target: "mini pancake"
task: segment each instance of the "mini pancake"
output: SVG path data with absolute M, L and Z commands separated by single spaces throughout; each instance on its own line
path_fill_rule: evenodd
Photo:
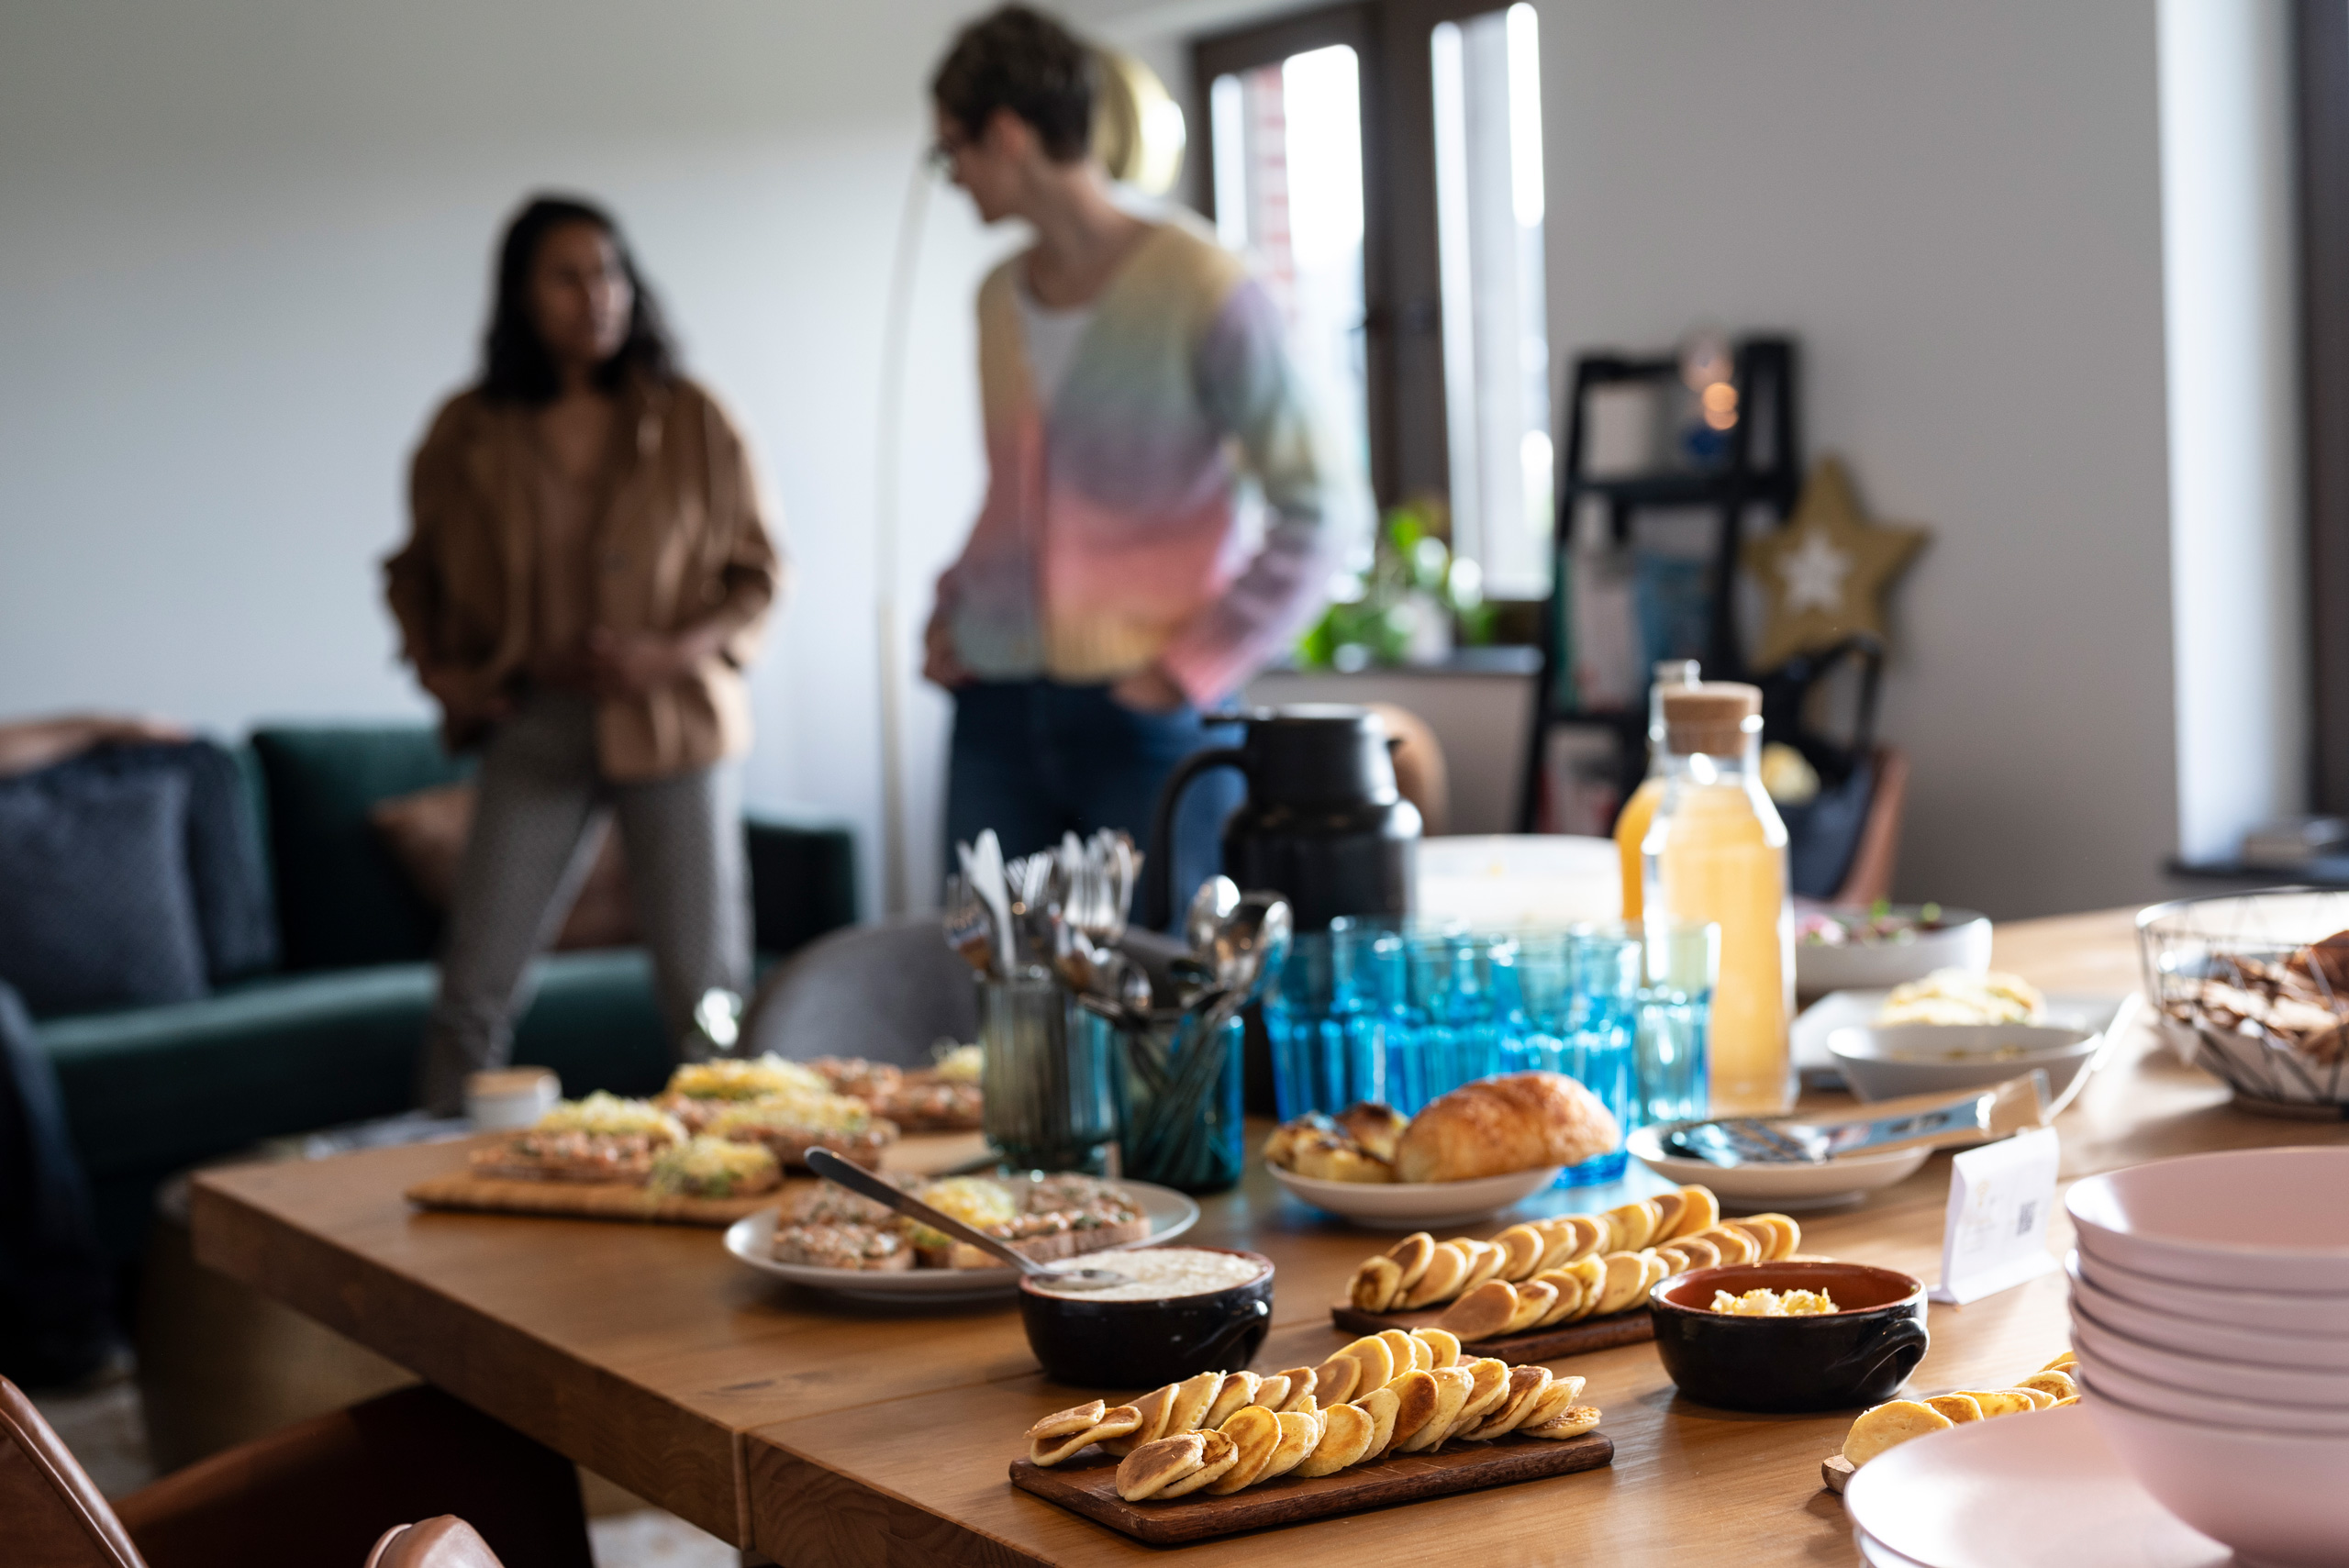
M 2044 1371 L 2068 1371 L 2077 1361 L 2076 1353 L 2070 1350 L 2066 1350 L 2054 1358 L 2040 1370 Z
M 1325 1411 L 1321 1438 L 1310 1455 L 1295 1469 L 1299 1477 L 1324 1475 L 1341 1470 L 1364 1458 L 1378 1427 L 1375 1417 L 1360 1407 L 1340 1403 Z
M 1712 1242 L 1697 1236 L 1687 1236 L 1675 1239 L 1671 1244 L 1672 1249 L 1688 1258 L 1688 1270 L 1719 1266 L 1724 1261 L 1719 1248 Z
M 1384 1312 L 1401 1289 L 1401 1270 L 1394 1259 L 1383 1256 L 1368 1259 L 1359 1265 L 1348 1285 L 1348 1299 L 1359 1311 Z
M 1486 1281 L 1498 1275 L 1504 1258 L 1503 1250 L 1492 1242 L 1467 1240 L 1453 1243 L 1470 1249 L 1471 1261 L 1469 1271 L 1458 1288 L 1463 1295 Z
M 1358 1340 L 1339 1353 L 1357 1362 L 1362 1371 L 1353 1392 L 1354 1397 L 1389 1384 L 1397 1373 L 1392 1347 L 1383 1335 Z
M 1240 1458 L 1238 1446 L 1230 1437 L 1218 1429 L 1190 1434 L 1202 1441 L 1200 1467 L 1179 1477 L 1158 1491 L 1155 1496 L 1162 1500 L 1182 1496 L 1210 1485 L 1229 1473 Z
M 1638 1253 L 1620 1251 L 1609 1254 L 1603 1261 L 1605 1267 L 1604 1284 L 1593 1315 L 1605 1316 L 1618 1313 L 1635 1304 L 1640 1297 L 1648 1276 L 1646 1262 Z
M 1517 1287 L 1505 1280 L 1493 1279 L 1460 1297 L 1443 1313 L 1437 1325 L 1466 1340 L 1483 1340 L 1505 1331 L 1516 1317 L 1520 1304 Z
M 1427 1345 L 1431 1355 L 1430 1369 L 1435 1369 L 1454 1364 L 1460 1358 L 1460 1340 L 1458 1337 L 1442 1329 L 1431 1326 L 1409 1330 L 1411 1337 Z
M 1465 1435 L 1476 1440 L 1488 1440 L 1511 1431 L 1531 1411 L 1553 1378 L 1547 1368 L 1537 1365 L 1510 1367 L 1507 1391 L 1502 1400 L 1491 1410 L 1476 1429 Z
M 1961 1424 L 1987 1418 L 1984 1410 L 1976 1399 L 1965 1393 L 1954 1393 L 1931 1397 L 1919 1401 L 1932 1407 L 1954 1423 Z
M 1398 1400 L 1389 1449 L 1398 1451 L 1427 1425 L 1436 1412 L 1440 1387 L 1434 1372 L 1415 1370 L 1402 1375 L 1391 1386 Z
M 2067 1372 L 2057 1370 L 2043 1370 L 2017 1382 L 2015 1386 L 2026 1390 L 2036 1390 L 2047 1393 L 2054 1401 L 2074 1396 L 2079 1392 L 2074 1379 Z
M 1774 1230 L 1782 1231 L 1782 1241 L 1766 1261 L 1782 1261 L 1800 1250 L 1801 1229 L 1798 1222 L 1787 1215 L 1773 1211 L 1750 1217 L 1749 1223 L 1767 1223 Z
M 1281 1435 L 1274 1452 L 1255 1478 L 1259 1483 L 1272 1479 L 1298 1467 L 1311 1456 L 1320 1441 L 1324 1425 L 1322 1417 L 1315 1411 L 1284 1411 L 1276 1415 Z
M 1433 1258 L 1436 1243 L 1431 1233 L 1419 1231 L 1406 1237 L 1388 1249 L 1385 1256 L 1396 1262 L 1400 1273 L 1398 1290 L 1407 1290 L 1417 1284 Z
M 1749 1264 L 1760 1261 L 1760 1246 L 1751 1234 L 1721 1225 L 1704 1232 L 1701 1239 L 1712 1243 L 1720 1252 L 1722 1265 Z
M 1536 1277 L 1535 1283 L 1550 1285 L 1554 1293 L 1553 1302 L 1534 1326 L 1540 1328 L 1569 1319 L 1580 1305 L 1584 1292 L 1580 1280 L 1564 1270 L 1547 1272 Z
M 1200 1423 L 1202 1428 L 1218 1429 L 1235 1410 L 1255 1402 L 1256 1393 L 1263 1380 L 1259 1374 L 1245 1370 L 1227 1375 Z
M 1687 1202 L 1686 1195 L 1677 1191 L 1650 1196 L 1646 1201 L 1656 1210 L 1656 1225 L 1650 1237 L 1650 1244 L 1668 1240 L 1677 1233 Z
M 1168 1485 L 1201 1468 L 1207 1445 L 1204 1434 L 1193 1432 L 1141 1444 L 1122 1459 L 1116 1474 L 1116 1486 L 1121 1499 L 1130 1502 L 1141 1501 L 1158 1494 Z
M 1570 1406 L 1582 1386 L 1580 1379 L 1553 1377 L 1527 1410 L 1516 1429 L 1522 1431 L 1544 1423 L 1561 1414 Z
M 1169 1436 L 1200 1428 L 1210 1406 L 1214 1403 L 1224 1381 L 1224 1373 L 1206 1371 L 1176 1385 L 1168 1405 L 1166 1420 L 1159 1435 Z
M 1390 1304 L 1389 1309 L 1411 1309 L 1453 1298 L 1469 1273 L 1471 1256 L 1461 1243 L 1449 1241 L 1436 1244 L 1428 1265 L 1417 1281 L 1404 1290 L 1399 1300 Z
M 1262 1380 L 1254 1396 L 1248 1403 L 1275 1412 L 1284 1407 L 1289 1398 L 1291 1388 L 1286 1373 L 1268 1376 Z
M 1126 1455 L 1163 1435 L 1169 1404 L 1177 1385 L 1165 1385 L 1130 1401 L 1139 1417 L 1134 1429 L 1127 1435 L 1103 1442 L 1104 1451 L 1113 1455 Z
M 1596 1428 L 1603 1417 L 1599 1408 L 1588 1406 L 1570 1406 L 1539 1426 L 1520 1427 L 1520 1435 L 1551 1440 L 1561 1440 L 1577 1437 Z
M 1842 1447 L 1842 1457 L 1855 1467 L 1861 1466 L 1889 1448 L 1931 1432 L 1948 1429 L 1955 1423 L 1929 1405 L 1912 1400 L 1896 1400 L 1869 1409 L 1854 1421 Z
M 1363 1457 L 1374 1457 L 1385 1451 L 1391 1444 L 1395 1421 L 1399 1412 L 1400 1396 L 1392 1386 L 1381 1388 L 1354 1402 L 1354 1406 L 1372 1419 L 1374 1426 L 1372 1437 L 1364 1446 Z
M 1503 1255 L 1497 1276 L 1511 1283 L 1531 1278 L 1547 1249 L 1548 1240 L 1531 1225 L 1520 1224 L 1509 1227 L 1494 1239 L 1494 1243 L 1501 1248 Z
M 1993 1418 L 2007 1415 L 2030 1413 L 2039 1407 L 2023 1391 L 2013 1389 L 1960 1391 L 1976 1404 L 1984 1418 Z
M 1277 1412 L 1315 1409 L 1318 1375 L 1313 1368 L 1298 1367 L 1290 1369 L 1280 1375 L 1287 1380 L 1286 1397 L 1275 1406 L 1261 1399 L 1259 1403 L 1266 1403 Z
M 1554 1285 L 1537 1280 L 1528 1280 L 1515 1286 L 1517 1296 L 1517 1312 L 1501 1332 L 1505 1334 L 1519 1333 L 1531 1329 L 1546 1317 L 1555 1303 L 1558 1293 Z
M 1465 1366 L 1472 1378 L 1471 1386 L 1446 1436 L 1457 1437 L 1479 1426 L 1508 1398 L 1512 1368 L 1500 1360 L 1487 1357 L 1475 1360 Z
M 1408 1332 L 1397 1329 L 1382 1331 L 1378 1338 L 1386 1343 L 1391 1354 L 1397 1376 L 1430 1363 L 1425 1358 L 1431 1353 L 1423 1344 L 1413 1340 Z
M 1092 1425 L 1052 1439 L 1031 1439 L 1030 1461 L 1041 1467 L 1050 1467 L 1066 1460 L 1094 1442 L 1124 1437 L 1134 1431 L 1141 1415 L 1132 1405 L 1107 1408 Z
M 1351 1398 L 1361 1379 L 1363 1368 L 1359 1362 L 1341 1351 L 1316 1368 L 1316 1397 L 1332 1403 Z
M 1617 1206 L 1605 1211 L 1599 1218 L 1609 1226 L 1611 1234 L 1609 1250 L 1614 1251 L 1636 1251 L 1644 1246 L 1654 1232 L 1658 1219 L 1657 1211 L 1643 1201 Z
M 1106 1410 L 1105 1402 L 1097 1400 L 1044 1417 L 1035 1423 L 1025 1435 L 1031 1440 L 1058 1439 L 1081 1431 L 1088 1431 L 1099 1422 Z
M 1397 1443 L 1397 1452 L 1432 1451 L 1449 1433 L 1475 1384 L 1475 1374 L 1466 1367 L 1453 1366 L 1427 1373 L 1436 1385 L 1435 1405 L 1431 1416 L 1409 1435 Z
M 1282 1431 L 1277 1415 L 1261 1406 L 1249 1406 L 1237 1412 L 1219 1429 L 1238 1446 L 1238 1458 L 1234 1467 L 1205 1489 L 1212 1496 L 1230 1495 L 1253 1483 L 1280 1442 Z
M 1543 1238 L 1544 1250 L 1533 1271 L 1535 1275 L 1560 1267 L 1573 1256 L 1577 1245 L 1579 1233 L 1576 1229 L 1562 1220 L 1553 1218 L 1531 1222 Z
M 1675 1236 L 1685 1236 L 1698 1234 L 1717 1225 L 1720 1219 L 1720 1209 L 1717 1196 L 1709 1189 L 1698 1184 L 1684 1185 L 1680 1190 L 1687 1206 Z

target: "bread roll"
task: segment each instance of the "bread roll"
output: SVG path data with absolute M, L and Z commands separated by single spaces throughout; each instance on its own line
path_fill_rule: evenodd
M 1603 1104 L 1578 1082 L 1563 1074 L 1527 1071 L 1468 1084 L 1438 1097 L 1413 1118 L 1396 1145 L 1396 1163 L 1399 1179 L 1407 1183 L 1463 1181 L 1553 1165 L 1572 1165 L 1617 1148 L 1621 1138 L 1619 1127 Z

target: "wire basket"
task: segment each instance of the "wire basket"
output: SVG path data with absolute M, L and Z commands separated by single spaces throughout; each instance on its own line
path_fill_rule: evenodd
M 2256 893 L 2174 901 L 2141 911 L 2137 923 L 2147 995 L 2154 999 L 2161 1030 L 2180 1057 L 2226 1081 L 2247 1109 L 2332 1120 L 2349 1116 L 2349 893 L 2288 886 Z

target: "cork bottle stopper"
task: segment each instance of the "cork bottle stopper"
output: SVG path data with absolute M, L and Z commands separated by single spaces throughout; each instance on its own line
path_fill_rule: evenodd
M 1736 755 L 1742 752 L 1749 724 L 1758 724 L 1761 695 L 1757 687 L 1745 684 L 1709 682 L 1664 689 L 1663 702 L 1667 750 L 1677 755 Z

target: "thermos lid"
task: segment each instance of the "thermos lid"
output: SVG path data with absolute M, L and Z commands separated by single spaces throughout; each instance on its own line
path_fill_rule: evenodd
M 1662 697 L 1667 751 L 1677 755 L 1733 755 L 1742 752 L 1747 733 L 1759 728 L 1761 693 L 1756 686 L 1737 683 L 1709 682 L 1688 685 L 1664 687 Z

